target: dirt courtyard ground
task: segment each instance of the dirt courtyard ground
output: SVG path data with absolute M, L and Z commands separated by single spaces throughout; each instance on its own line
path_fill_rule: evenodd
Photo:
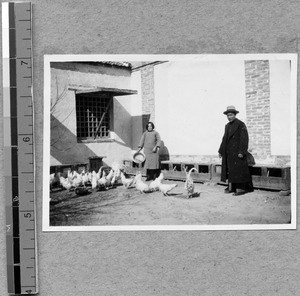
M 224 193 L 224 186 L 210 183 L 205 184 L 195 183 L 195 197 L 189 199 L 185 198 L 184 182 L 167 180 L 163 183 L 178 183 L 177 187 L 170 192 L 170 196 L 163 196 L 161 192 L 145 193 L 141 194 L 134 188 L 126 189 L 121 185 L 106 191 L 93 191 L 89 194 L 84 196 L 77 196 L 74 191 L 60 190 L 50 193 L 51 200 L 50 207 L 50 226 L 113 226 L 136 225 L 219 225 L 242 224 L 285 224 L 291 222 L 291 201 L 290 196 L 282 196 L 277 192 L 258 190 L 248 194 L 239 196 Z

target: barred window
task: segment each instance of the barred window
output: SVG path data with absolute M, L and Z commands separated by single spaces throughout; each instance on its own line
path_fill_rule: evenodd
M 112 98 L 110 94 L 99 92 L 101 93 L 92 93 L 76 94 L 76 108 L 77 130 L 77 137 L 81 140 L 89 139 L 110 138 L 111 121 L 112 103 Z

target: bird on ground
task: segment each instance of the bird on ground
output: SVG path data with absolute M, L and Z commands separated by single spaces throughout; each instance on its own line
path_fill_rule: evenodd
M 50 181 L 49 179 L 50 183 L 50 191 L 52 192 L 53 187 L 55 187 L 60 184 L 60 183 L 59 179 L 60 175 L 59 173 L 54 173 L 50 174 Z
M 103 171 L 102 177 L 97 180 L 97 185 L 98 189 L 103 188 L 107 189 L 109 185 L 109 183 L 107 179 L 107 176 L 105 171 Z
M 114 177 L 114 171 L 111 169 L 109 173 L 106 177 L 107 183 L 107 187 L 110 186 Z
M 193 195 L 194 191 L 194 184 L 193 180 L 191 176 L 191 172 L 193 171 L 197 171 L 197 172 L 199 171 L 195 168 L 190 169 L 190 170 L 191 171 L 187 172 L 186 166 L 184 169 L 186 174 L 186 176 L 185 187 L 184 185 L 186 192 L 187 190 L 187 198 L 189 198 Z
M 177 186 L 177 184 L 164 184 L 160 183 L 158 189 L 159 187 L 159 191 L 163 193 L 164 196 L 168 196 L 168 192 L 169 192 Z
M 83 181 L 83 186 L 84 186 L 88 185 L 89 181 L 88 173 L 84 172 L 86 171 L 84 169 L 81 173 L 82 183 Z
M 72 186 L 72 183 L 67 179 L 69 178 L 65 178 L 61 176 L 60 177 L 60 183 L 62 187 L 68 190 L 70 190 Z
M 97 187 L 97 180 L 98 182 L 97 174 L 94 170 L 91 174 L 91 179 L 92 189 L 96 189 Z
M 159 190 L 159 186 L 164 177 L 162 171 L 159 176 L 153 181 L 150 183 L 149 188 L 149 189 L 153 191 L 157 191 Z
M 141 175 L 140 171 L 135 177 L 134 179 L 135 181 L 135 185 L 136 189 L 142 193 L 152 192 L 150 191 L 152 190 L 150 190 L 148 185 L 141 180 L 142 175 Z
M 73 174 L 70 168 L 69 170 L 68 168 L 67 177 L 70 183 L 71 181 L 72 183 L 73 178 Z
M 83 179 L 81 174 L 80 174 L 75 171 L 74 171 L 73 175 L 72 186 L 76 188 L 82 186 L 83 186 L 84 182 L 83 184 Z
M 124 173 L 122 172 L 120 173 L 121 177 L 121 181 L 123 185 L 126 189 L 131 188 L 129 187 L 134 186 L 135 182 L 135 179 L 133 178 L 126 178 Z

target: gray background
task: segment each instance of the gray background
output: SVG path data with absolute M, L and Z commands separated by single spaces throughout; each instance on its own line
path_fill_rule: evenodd
M 298 295 L 300 288 L 300 251 L 299 230 L 265 231 L 241 231 L 133 232 L 42 233 L 42 137 L 38 136 L 35 141 L 36 157 L 36 177 L 37 220 L 40 296 L 56 295 L 250 295 Z M 267 53 L 299 53 L 300 1 L 248 1 L 218 0 L 214 1 L 194 0 L 115 1 L 93 0 L 78 1 L 34 0 L 33 5 L 33 26 L 35 129 L 36 135 L 41 135 L 43 130 L 43 54 L 140 54 Z M 1 177 L 0 220 L 1 224 L 0 251 L 0 295 L 6 295 L 5 212 L 4 181 Z M 3 158 L 3 137 L 1 136 L 1 154 Z M 0 172 L 4 171 L 1 161 Z M 3 135 L 2 120 L 0 130 Z

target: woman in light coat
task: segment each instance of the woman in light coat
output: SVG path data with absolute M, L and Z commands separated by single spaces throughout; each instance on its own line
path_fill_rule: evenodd
M 160 136 L 158 132 L 154 130 L 155 128 L 153 122 L 148 122 L 146 126 L 146 130 L 143 134 L 140 141 L 138 148 L 139 152 L 143 147 L 146 158 L 145 162 L 144 167 L 146 170 L 146 174 L 147 176 L 146 181 L 153 180 L 159 176 L 160 172 L 159 150 L 161 144 L 161 140 Z

